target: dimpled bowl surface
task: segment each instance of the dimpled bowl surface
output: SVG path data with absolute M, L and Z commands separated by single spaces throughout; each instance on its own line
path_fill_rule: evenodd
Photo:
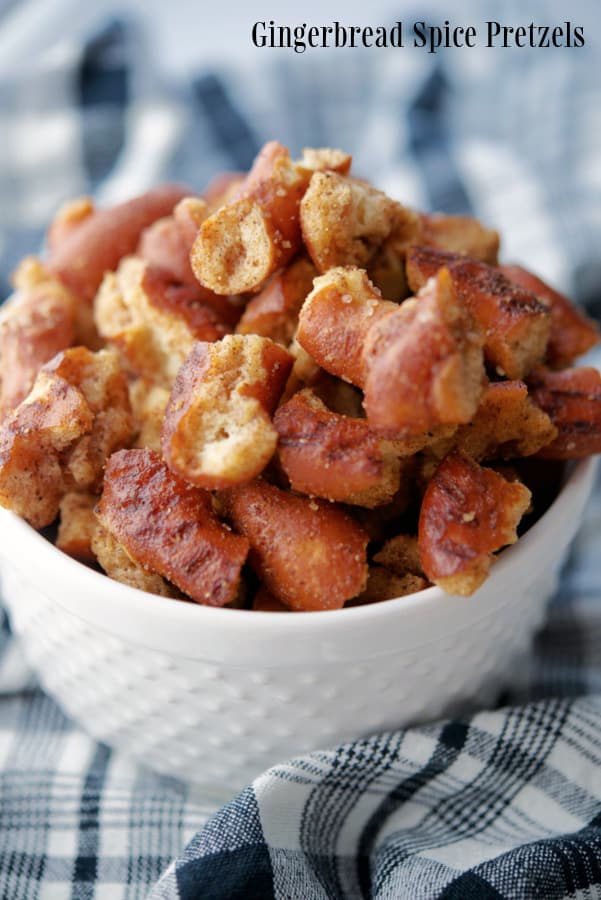
M 110 580 L 61 554 L 46 540 L 13 514 L 0 510 L 3 597 L 25 653 L 48 693 L 92 735 L 162 772 L 233 792 L 270 765 L 301 753 L 380 730 L 425 721 L 460 709 L 489 704 L 527 656 L 533 635 L 544 617 L 545 605 L 556 586 L 559 569 L 578 526 L 594 479 L 594 460 L 577 463 L 553 505 L 519 542 L 501 555 L 487 581 L 472 598 L 448 597 L 436 588 L 385 603 L 330 612 L 288 615 L 208 608 L 149 595 Z

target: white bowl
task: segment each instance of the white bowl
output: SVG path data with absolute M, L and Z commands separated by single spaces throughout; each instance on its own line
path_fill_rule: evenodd
M 516 544 L 501 555 L 484 585 L 471 598 L 449 597 L 436 588 L 378 604 L 330 612 L 285 614 L 216 609 L 150 595 L 115 582 L 67 557 L 15 515 L 0 510 L 0 541 L 4 598 L 27 657 L 48 693 L 92 735 L 162 772 L 233 792 L 271 764 L 298 754 L 377 731 L 424 721 L 464 708 L 491 703 L 501 688 L 515 678 L 557 583 L 559 569 L 578 526 L 594 480 L 595 460 L 578 462 L 550 509 Z

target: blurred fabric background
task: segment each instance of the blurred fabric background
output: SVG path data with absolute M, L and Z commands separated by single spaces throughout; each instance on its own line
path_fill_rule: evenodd
M 425 208 L 474 213 L 502 231 L 505 260 L 519 260 L 590 306 L 596 302 L 601 275 L 598 249 L 601 226 L 601 58 L 594 0 L 566 5 L 558 2 L 506 2 L 503 6 L 467 0 L 457 5 L 375 2 L 368 9 L 358 2 L 324 4 L 311 0 L 299 8 L 268 2 L 257 13 L 239 0 L 212 6 L 197 2 L 97 2 L 83 5 L 72 0 L 8 2 L 0 3 L 0 109 L 3 137 L 0 143 L 0 270 L 2 294 L 8 293 L 8 274 L 21 254 L 38 250 L 45 225 L 59 204 L 73 195 L 92 192 L 105 203 L 137 193 L 161 178 L 177 178 L 199 189 L 221 168 L 247 168 L 261 143 L 275 137 L 295 152 L 307 145 L 336 145 L 354 153 L 356 169 L 401 200 Z M 570 49 L 494 49 L 442 50 L 432 56 L 422 49 L 308 49 L 305 53 L 252 47 L 250 32 L 256 18 L 283 24 L 326 24 L 337 18 L 344 24 L 393 24 L 396 20 L 441 22 L 448 15 L 452 24 L 475 25 L 481 38 L 487 18 L 510 24 L 562 24 L 566 18 L 585 27 L 586 47 Z

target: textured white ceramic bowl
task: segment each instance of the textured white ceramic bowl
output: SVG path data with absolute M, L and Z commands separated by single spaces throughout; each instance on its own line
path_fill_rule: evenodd
M 445 596 L 438 588 L 379 604 L 321 613 L 277 614 L 207 608 L 149 595 L 110 580 L 61 554 L 46 540 L 13 514 L 0 510 L 0 548 L 4 598 L 26 654 L 48 692 L 91 734 L 158 770 L 233 792 L 269 765 L 300 753 L 379 730 L 428 720 L 466 705 L 487 704 L 514 673 L 543 617 L 546 601 L 554 590 L 559 569 L 578 526 L 594 477 L 594 460 L 578 462 L 553 505 L 518 543 L 503 553 L 482 588 L 470 599 Z

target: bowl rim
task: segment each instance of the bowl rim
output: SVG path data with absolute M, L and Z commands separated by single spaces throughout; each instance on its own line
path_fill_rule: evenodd
M 469 598 L 446 595 L 437 585 L 409 595 L 363 606 L 286 615 L 282 613 L 211 607 L 154 595 L 112 580 L 63 553 L 16 514 L 0 508 L 0 558 L 9 563 L 26 585 L 36 588 L 72 614 L 103 631 L 153 649 L 160 649 L 193 659 L 223 659 L 224 652 L 235 663 L 269 652 L 267 663 L 303 661 L 313 641 L 316 658 L 349 658 L 351 648 L 360 653 L 362 635 L 371 649 L 368 656 L 380 655 L 372 645 L 376 634 L 381 639 L 388 623 L 411 632 L 414 646 L 422 646 L 433 640 L 430 633 L 438 634 L 444 620 L 451 631 L 471 626 L 511 599 L 511 592 L 500 588 L 513 573 L 513 583 L 526 584 L 534 579 L 538 568 L 528 563 L 537 553 L 546 557 L 545 567 L 551 566 L 562 547 L 566 547 L 577 527 L 594 479 L 597 457 L 577 461 L 550 507 L 519 540 L 501 553 L 484 584 Z M 392 636 L 377 649 L 382 653 L 393 652 L 396 645 Z

